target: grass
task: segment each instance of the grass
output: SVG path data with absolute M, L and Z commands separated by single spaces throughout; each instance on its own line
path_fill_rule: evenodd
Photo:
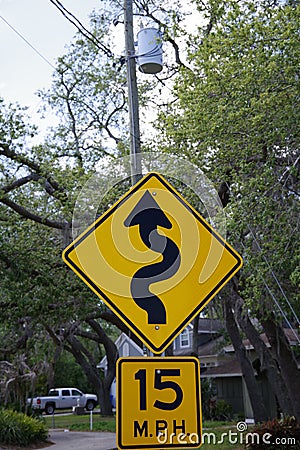
M 243 450 L 244 446 L 240 442 L 232 443 L 235 439 L 229 438 L 228 433 L 230 429 L 232 433 L 236 433 L 236 424 L 233 422 L 221 422 L 203 421 L 203 434 L 205 433 L 204 443 L 201 447 L 201 450 Z M 44 418 L 46 425 L 50 428 L 60 428 L 79 431 L 90 431 L 90 413 L 83 415 L 62 415 L 58 414 L 53 417 L 48 416 Z M 116 432 L 115 416 L 110 416 L 104 417 L 97 413 L 93 413 L 93 431 L 101 431 Z M 239 441 L 239 435 L 235 438 Z
M 237 433 L 236 424 L 222 424 L 222 426 L 219 422 L 215 422 L 208 424 L 211 426 L 207 427 L 205 421 L 203 424 L 203 429 L 202 433 L 204 437 L 204 442 L 201 447 L 201 450 L 244 450 L 245 446 L 240 442 L 242 435 L 239 433 Z M 230 431 L 233 434 L 229 435 Z
M 79 431 L 90 431 L 90 413 L 87 413 L 83 415 L 78 415 L 70 414 L 66 415 L 58 414 L 53 416 L 49 416 L 43 417 L 46 424 L 49 428 L 60 428 Z M 92 427 L 93 431 L 103 431 L 114 432 L 116 431 L 115 418 L 114 416 L 110 416 L 104 417 L 97 413 L 93 413 L 92 420 Z

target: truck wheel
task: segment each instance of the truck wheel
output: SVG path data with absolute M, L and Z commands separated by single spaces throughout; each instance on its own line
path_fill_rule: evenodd
M 51 415 L 54 413 L 55 409 L 55 408 L 54 404 L 46 404 L 45 409 L 46 414 Z
M 87 411 L 92 411 L 94 409 L 95 405 L 94 401 L 90 400 L 88 400 L 85 407 Z

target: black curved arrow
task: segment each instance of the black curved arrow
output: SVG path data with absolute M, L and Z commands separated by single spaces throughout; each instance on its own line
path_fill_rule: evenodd
M 172 224 L 156 202 L 150 193 L 147 190 L 144 195 L 124 222 L 124 225 L 128 227 L 138 225 L 141 238 L 144 243 L 149 249 L 162 254 L 163 258 L 161 262 L 140 268 L 134 275 L 131 282 L 131 291 L 132 297 L 136 304 L 148 313 L 148 324 L 166 324 L 166 311 L 163 302 L 155 295 L 149 291 L 149 286 L 154 283 L 170 278 L 178 271 L 180 264 L 180 253 L 178 248 L 174 242 L 169 238 L 158 233 L 157 226 L 168 229 L 172 228 Z

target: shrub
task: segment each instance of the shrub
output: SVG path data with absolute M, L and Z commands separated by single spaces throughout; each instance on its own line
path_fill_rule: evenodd
M 230 420 L 230 419 L 232 416 L 232 406 L 225 401 L 221 399 L 222 400 L 217 400 L 215 407 L 214 414 L 214 419 L 217 420 Z
M 255 442 L 251 442 L 246 445 L 247 450 L 300 450 L 300 425 L 294 417 L 289 417 L 282 419 L 275 419 L 254 427 L 249 434 L 255 436 Z
M 41 421 L 32 417 L 30 417 L 12 410 L 0 410 L 0 444 L 26 446 L 33 443 L 46 441 L 48 437 L 48 431 L 46 425 Z

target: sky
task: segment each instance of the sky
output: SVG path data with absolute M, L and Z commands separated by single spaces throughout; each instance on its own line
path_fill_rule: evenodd
M 57 58 L 66 52 L 66 47 L 71 41 L 77 30 L 49 0 L 0 0 L 0 97 L 4 97 L 5 103 L 17 102 L 22 106 L 28 106 L 28 114 L 39 127 L 41 139 L 43 138 L 48 126 L 55 123 L 55 117 L 48 115 L 46 119 L 41 119 L 41 115 L 38 111 L 42 104 L 42 100 L 35 94 L 38 90 L 50 88 L 52 75 Z M 63 4 L 85 27 L 89 29 L 89 13 L 100 8 L 103 0 L 60 0 Z M 122 26 L 113 27 L 118 49 L 122 55 L 123 47 L 119 42 L 124 36 Z M 43 57 L 36 53 L 31 47 L 35 48 Z M 119 36 L 122 30 L 122 37 Z M 48 62 L 44 61 L 43 56 Z
M 54 69 L 40 56 L 15 32 L 9 27 L 11 26 L 20 34 L 40 53 L 53 65 L 58 57 L 64 54 L 66 45 L 71 41 L 77 30 L 60 12 L 49 0 L 0 0 L 0 63 L 1 67 L 0 74 L 0 97 L 4 98 L 6 102 L 18 102 L 23 106 L 28 106 L 31 114 L 36 114 L 40 100 L 35 94 L 39 89 L 50 87 L 51 77 Z M 88 16 L 93 10 L 99 8 L 101 0 L 62 0 L 63 5 L 71 12 L 88 28 L 89 21 Z M 4 18 L 9 24 L 5 23 Z

